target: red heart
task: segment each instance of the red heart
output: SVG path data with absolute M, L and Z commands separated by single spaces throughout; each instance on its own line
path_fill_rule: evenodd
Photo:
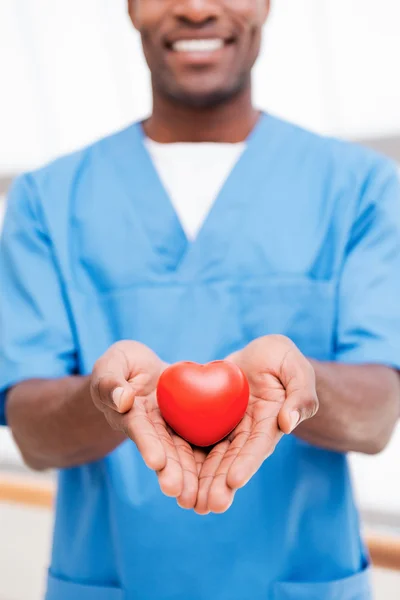
M 233 363 L 222 361 L 217 361 L 205 365 L 189 362 L 182 362 L 171 366 L 164 371 L 159 380 L 157 391 L 157 397 L 159 408 L 164 419 L 179 436 L 196 446 L 207 447 L 215 444 L 232 432 L 242 419 L 246 411 L 249 400 L 249 384 L 243 372 Z

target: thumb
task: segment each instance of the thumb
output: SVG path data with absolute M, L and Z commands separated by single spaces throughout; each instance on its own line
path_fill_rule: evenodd
M 283 433 L 288 434 L 292 433 L 301 423 L 315 416 L 318 410 L 319 406 L 318 398 L 315 390 L 310 390 L 309 392 L 301 391 L 291 393 L 283 405 L 278 416 L 278 423 L 280 428 Z
M 132 385 L 127 382 L 122 382 L 111 392 L 112 400 L 115 407 L 120 414 L 124 414 L 130 411 L 133 406 L 135 398 L 135 391 Z

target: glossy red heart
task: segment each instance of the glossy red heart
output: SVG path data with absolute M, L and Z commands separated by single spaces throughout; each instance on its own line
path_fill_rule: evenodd
M 213 445 L 225 438 L 241 421 L 246 411 L 249 400 L 249 385 L 245 375 L 237 366 L 232 363 L 224 361 L 217 361 L 205 365 L 189 362 L 181 362 L 167 368 L 160 377 L 157 390 L 157 398 L 159 407 L 164 419 L 176 433 L 193 445 L 204 447 Z

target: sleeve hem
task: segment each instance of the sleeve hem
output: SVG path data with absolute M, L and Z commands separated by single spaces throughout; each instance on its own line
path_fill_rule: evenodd
M 336 362 L 340 362 L 357 365 L 368 364 L 374 364 L 381 365 L 400 370 L 400 349 L 393 350 L 389 347 L 385 345 L 384 347 L 364 348 L 353 348 L 337 352 L 335 356 Z

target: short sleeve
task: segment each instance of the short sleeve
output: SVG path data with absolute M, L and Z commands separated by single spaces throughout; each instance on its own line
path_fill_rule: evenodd
M 19 382 L 33 378 L 54 378 L 70 374 L 75 371 L 76 354 L 67 310 L 63 295 L 62 282 L 53 256 L 51 243 L 44 226 L 37 195 L 32 177 L 24 175 L 15 181 L 9 194 L 0 247 L 0 424 L 5 424 L 5 403 L 7 389 Z
M 338 361 L 357 364 L 361 363 L 382 364 L 400 369 L 400 185 L 397 167 L 389 161 L 382 161 L 371 173 L 365 183 L 356 213 L 340 280 L 336 348 L 336 357 Z

